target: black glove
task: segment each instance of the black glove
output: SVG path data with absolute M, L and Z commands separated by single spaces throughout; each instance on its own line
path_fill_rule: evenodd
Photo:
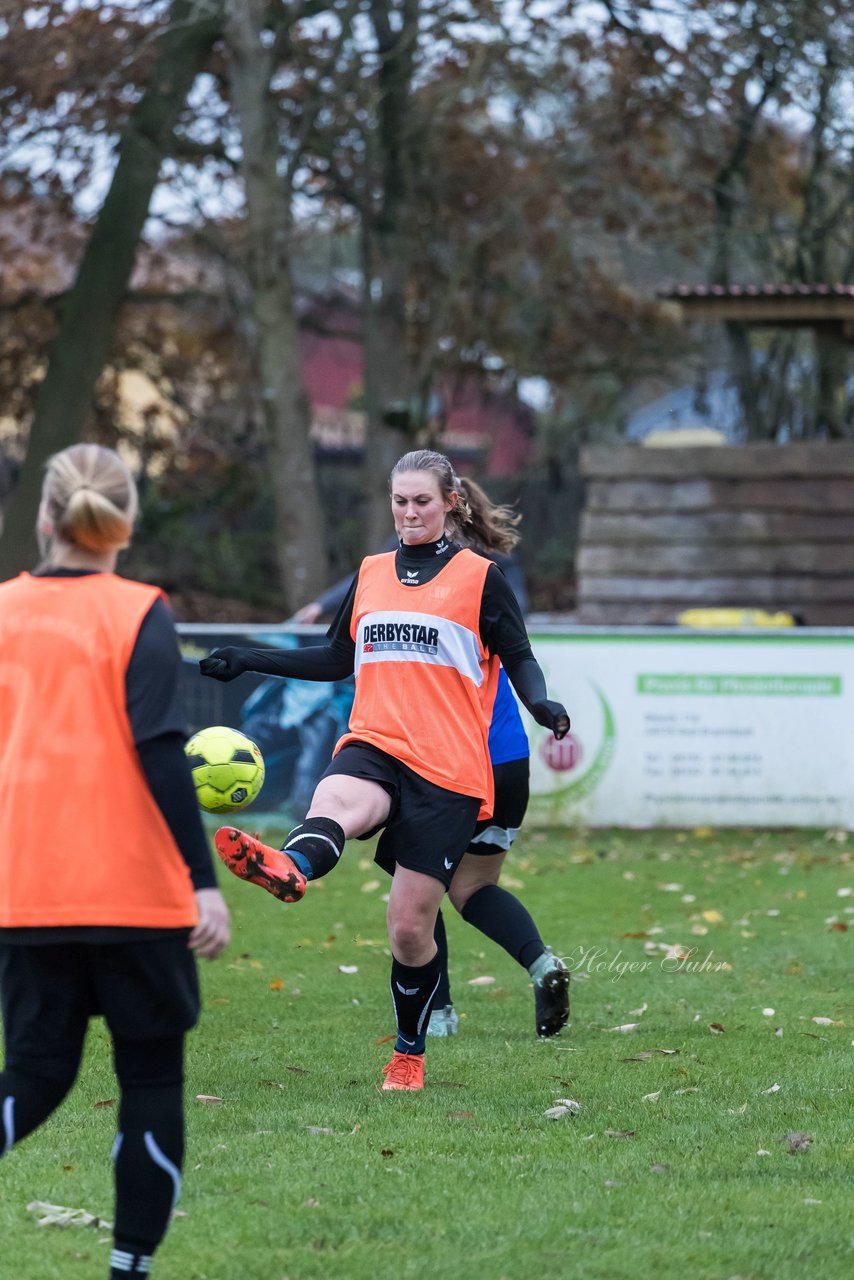
M 542 726 L 552 731 L 556 739 L 560 740 L 566 736 L 570 727 L 570 718 L 564 706 L 559 702 L 543 699 L 531 705 L 529 709 L 536 722 Z
M 249 669 L 244 657 L 245 651 L 234 645 L 213 650 L 209 656 L 200 660 L 199 665 L 201 674 L 225 682 L 231 681 Z

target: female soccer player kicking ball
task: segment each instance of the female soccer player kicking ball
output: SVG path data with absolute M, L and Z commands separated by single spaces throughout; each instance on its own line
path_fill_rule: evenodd
M 426 1027 L 442 968 L 433 934 L 440 903 L 469 844 L 479 818 L 492 815 L 493 783 L 487 741 L 500 661 L 518 695 L 535 720 L 561 738 L 569 730 L 569 717 L 561 703 L 550 700 L 514 595 L 497 566 L 445 537 L 445 527 L 465 532 L 473 517 L 448 458 L 426 449 L 406 454 L 391 474 L 391 499 L 399 551 L 366 558 L 322 645 L 291 651 L 222 647 L 200 662 L 201 673 L 228 681 L 249 670 L 304 679 L 339 680 L 355 671 L 356 691 L 349 727 L 316 789 L 306 819 L 288 837 L 281 852 L 234 828 L 221 828 L 216 837 L 217 853 L 236 875 L 257 884 L 285 902 L 302 898 L 307 880 L 319 878 L 335 867 L 346 840 L 381 831 L 377 855 L 395 866 L 388 908 L 388 925 L 392 956 L 391 986 L 398 1031 L 393 1057 L 384 1069 L 384 1089 L 411 1090 L 423 1088 Z

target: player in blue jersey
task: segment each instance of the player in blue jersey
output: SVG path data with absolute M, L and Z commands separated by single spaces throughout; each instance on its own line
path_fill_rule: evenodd
M 524 819 L 529 795 L 529 745 L 518 707 L 503 668 L 500 672 L 488 743 L 495 784 L 494 814 L 480 823 L 454 875 L 447 895 L 463 919 L 499 945 L 530 974 L 534 990 L 536 1035 L 547 1038 L 560 1032 L 569 1017 L 569 973 L 562 960 L 545 945 L 531 916 L 520 900 L 499 884 L 503 863 Z M 440 910 L 434 933 L 442 968 L 440 980 L 428 1026 L 429 1036 L 448 1036 L 457 1033 L 458 1016 L 451 1000 L 445 924 Z

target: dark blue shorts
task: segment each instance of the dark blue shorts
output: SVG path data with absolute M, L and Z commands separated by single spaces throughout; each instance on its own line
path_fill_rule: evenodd
M 493 766 L 494 790 L 494 812 L 491 818 L 478 822 L 467 852 L 474 855 L 489 856 L 506 852 L 511 846 L 524 819 L 529 797 L 529 758 L 525 757 Z

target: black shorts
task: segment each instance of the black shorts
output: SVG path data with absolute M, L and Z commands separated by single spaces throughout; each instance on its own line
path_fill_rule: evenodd
M 479 799 L 447 790 L 429 782 L 404 764 L 370 744 L 353 742 L 345 744 L 333 759 L 323 776 L 345 775 L 373 781 L 384 787 L 391 799 L 390 813 L 382 829 L 374 859 L 382 869 L 393 875 L 396 865 L 431 876 L 448 886 L 474 832 L 481 803 Z M 369 838 L 378 828 L 361 838 Z
M 474 855 L 487 856 L 506 852 L 511 846 L 524 819 L 529 797 L 529 757 L 495 765 L 493 771 L 495 795 L 493 817 L 478 822 L 467 852 Z
M 195 957 L 188 947 L 189 930 L 175 930 L 155 939 L 107 943 L 69 942 L 41 945 L 0 943 L 0 1004 L 2 1008 L 7 1066 L 35 1070 L 50 1076 L 52 1066 L 61 1067 L 82 1045 L 90 1017 L 102 1014 L 113 1037 L 138 1041 L 173 1036 L 189 1030 L 198 1020 L 200 1001 Z

